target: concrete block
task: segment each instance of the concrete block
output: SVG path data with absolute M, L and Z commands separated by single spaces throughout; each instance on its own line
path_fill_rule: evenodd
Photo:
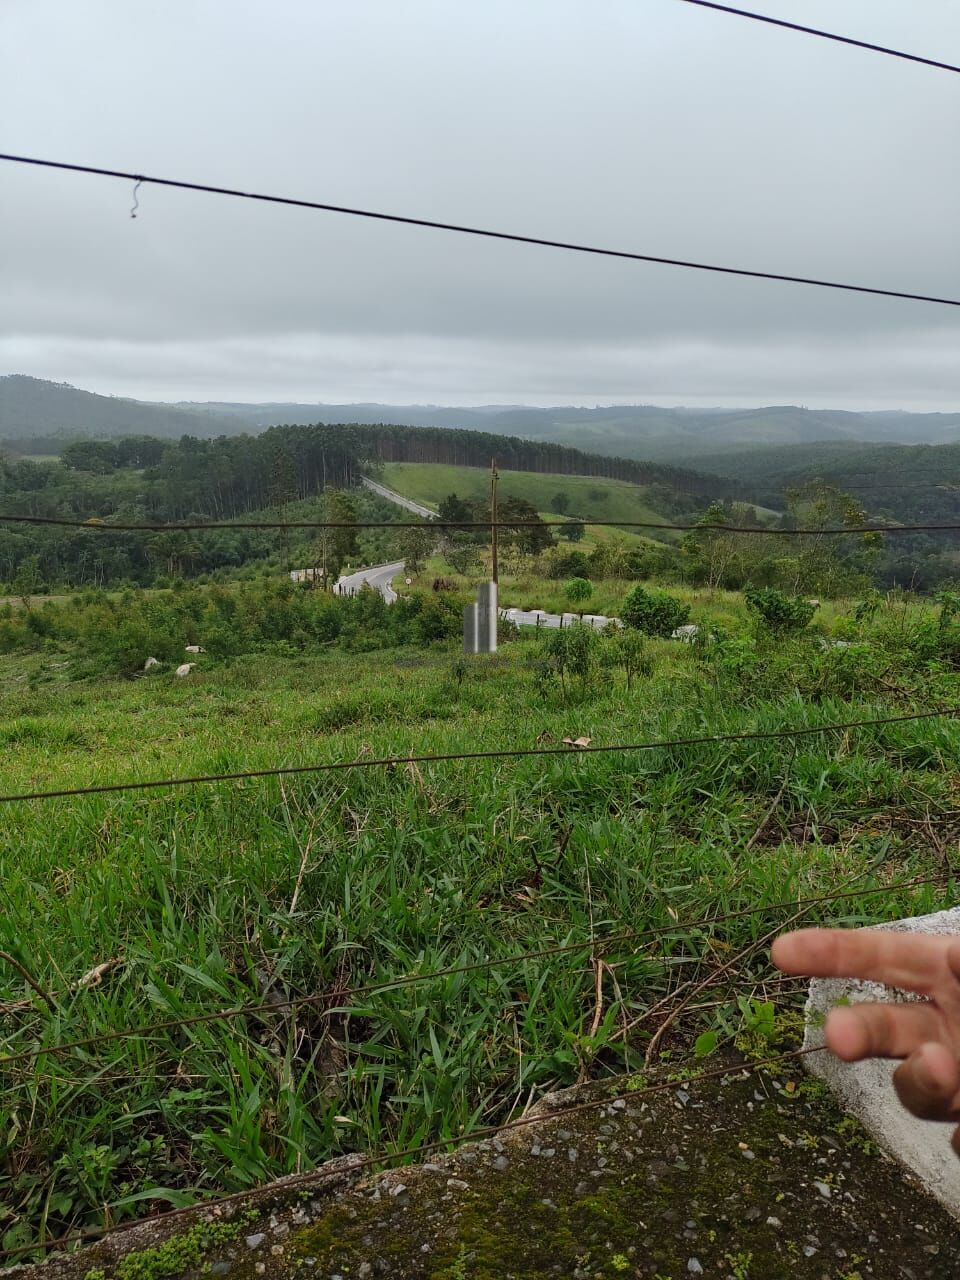
M 808 1071 L 825 1082 L 846 1110 L 854 1115 L 888 1154 L 916 1175 L 924 1185 L 954 1216 L 960 1218 L 960 1160 L 949 1145 L 955 1123 L 918 1120 L 903 1108 L 897 1097 L 891 1080 L 898 1063 L 877 1059 L 858 1063 L 844 1063 L 826 1051 L 803 1059 Z M 905 1002 L 919 999 L 914 994 L 855 979 L 816 979 L 811 982 L 808 999 L 805 1048 L 824 1044 L 823 1017 L 839 1002 Z M 960 935 L 960 907 L 877 926 L 906 932 Z

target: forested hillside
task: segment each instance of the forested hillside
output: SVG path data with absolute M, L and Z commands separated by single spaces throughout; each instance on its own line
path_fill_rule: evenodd
M 703 457 L 704 468 L 733 477 L 757 494 L 760 501 L 781 508 L 787 490 L 816 479 L 825 479 L 856 495 L 872 512 L 906 523 L 951 522 L 960 518 L 960 444 L 944 445 L 885 446 L 848 442 L 823 442 L 813 445 L 723 450 Z
M 670 493 L 712 498 L 736 493 L 736 482 L 680 469 L 587 453 L 568 447 L 475 431 L 354 425 L 328 426 L 279 426 L 256 436 L 231 436 L 208 440 L 184 435 L 176 444 L 149 437 L 124 437 L 117 441 L 78 441 L 62 446 L 59 465 L 24 459 L 7 462 L 0 492 L 16 502 L 6 510 L 36 515 L 104 515 L 133 510 L 151 518 L 181 519 L 188 515 L 230 518 L 272 502 L 280 491 L 292 498 L 306 498 L 330 486 L 348 488 L 357 483 L 361 470 L 391 461 L 487 467 L 494 457 L 503 469 L 562 475 L 595 476 L 662 488 Z M 96 483 L 94 477 L 115 476 L 115 483 Z
M 505 469 L 568 476 L 573 474 L 622 479 L 647 486 L 644 498 L 663 519 L 679 511 L 694 512 L 735 484 L 679 470 L 590 455 L 564 447 L 465 431 L 343 425 L 274 427 L 258 435 L 204 439 L 184 435 L 177 443 L 143 435 L 112 440 L 80 440 L 64 445 L 58 460 L 0 458 L 0 514 L 151 523 L 239 519 L 251 513 L 267 512 L 270 519 L 292 519 L 294 504 L 313 501 L 326 494 L 352 495 L 336 518 L 398 519 L 396 508 L 372 509 L 373 498 L 356 490 L 362 473 L 376 472 L 385 461 L 449 462 L 486 467 L 494 455 Z M 190 575 L 247 564 L 275 552 L 277 536 L 242 530 L 211 531 L 198 535 L 177 532 L 134 536 L 98 532 L 95 545 L 85 530 L 15 524 L 0 526 L 0 580 L 19 593 L 92 581 L 103 584 L 132 580 L 146 586 L 159 575 Z M 323 516 L 315 507 L 299 514 L 314 520 Z M 371 543 L 373 562 L 382 552 Z
M 0 376 L 0 441 L 14 442 L 21 453 L 41 453 L 77 436 L 110 437 L 144 433 L 167 438 L 188 434 L 207 437 L 260 431 L 278 424 L 306 425 L 350 422 L 474 430 L 570 445 L 600 453 L 711 469 L 704 458 L 726 448 L 853 441 L 895 444 L 960 442 L 960 413 L 855 412 L 778 406 L 744 409 L 696 409 L 650 405 L 525 407 L 506 405 L 455 407 L 430 405 L 250 403 L 227 402 L 160 404 L 98 395 L 69 386 L 20 375 Z
M 823 441 L 859 441 L 881 443 L 952 442 L 960 440 L 960 413 L 858 412 L 804 408 L 790 405 L 727 409 L 668 407 L 655 405 L 526 407 L 497 405 L 473 407 L 368 404 L 258 405 L 216 403 L 181 405 L 191 410 L 228 418 L 249 429 L 277 422 L 392 422 L 406 425 L 471 428 L 575 445 L 600 452 L 701 466 L 700 456 L 726 446 L 808 444 Z
M 233 420 L 179 406 L 155 404 L 87 392 L 64 383 L 57 383 L 15 374 L 0 377 L 0 441 L 21 441 L 31 447 L 24 451 L 41 451 L 39 446 L 45 438 L 55 436 L 65 440 L 79 436 L 111 436 L 145 433 L 166 437 L 176 437 L 184 433 L 207 436 L 239 430 Z

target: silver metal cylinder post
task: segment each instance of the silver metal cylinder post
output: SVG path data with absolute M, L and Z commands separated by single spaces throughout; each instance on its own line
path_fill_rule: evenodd
M 495 581 L 479 584 L 477 591 L 477 602 L 476 606 L 478 618 L 477 643 L 477 652 L 495 653 L 497 649 L 498 617 L 498 589 Z
M 464 606 L 463 612 L 464 620 L 464 653 L 479 653 L 479 626 L 478 607 L 476 602 Z

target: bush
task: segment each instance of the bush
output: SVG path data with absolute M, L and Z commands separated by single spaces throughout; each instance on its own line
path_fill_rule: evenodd
M 561 578 L 573 578 L 578 577 L 586 579 L 590 577 L 591 565 L 586 555 L 580 551 L 575 551 L 564 553 L 555 550 L 548 558 L 547 569 L 549 576 L 556 579 Z
M 750 588 L 744 593 L 747 606 L 757 617 L 758 621 L 772 631 L 781 633 L 802 630 L 807 626 L 813 616 L 816 606 L 803 598 L 787 596 L 775 588 Z
M 665 593 L 646 591 L 642 586 L 635 586 L 627 596 L 622 611 L 623 621 L 629 626 L 645 634 L 655 636 L 670 636 L 674 630 L 688 623 L 690 610 L 689 605 Z
M 643 637 L 639 632 L 626 629 L 608 629 L 603 634 L 603 648 L 602 659 L 605 666 L 612 667 L 622 667 L 625 674 L 628 693 L 632 690 L 635 676 L 648 676 L 652 673 L 653 665 L 651 657 L 647 654 Z
M 563 589 L 565 597 L 573 604 L 585 602 L 592 595 L 593 587 L 589 580 L 582 577 L 574 577 L 565 584 Z
M 584 625 L 574 625 L 549 632 L 542 645 L 539 661 L 536 666 L 538 680 L 542 692 L 546 692 L 554 679 L 558 678 L 564 698 L 569 694 L 568 679 L 575 679 L 579 686 L 580 696 L 586 696 L 593 679 L 595 665 L 601 643 L 599 633 Z

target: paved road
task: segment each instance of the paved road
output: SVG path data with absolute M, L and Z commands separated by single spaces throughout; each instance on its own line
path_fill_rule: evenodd
M 407 498 L 400 494 L 366 477 L 362 477 L 361 482 L 364 487 L 381 497 L 415 514 L 425 518 L 431 518 L 436 516 L 436 512 Z
M 349 594 L 359 589 L 364 581 L 381 591 L 387 601 L 391 602 L 397 597 L 389 585 L 390 579 L 404 567 L 400 564 L 362 571 L 342 580 L 336 585 L 342 594 Z M 558 615 L 538 610 L 522 610 L 515 608 L 500 608 L 501 617 L 518 625 L 558 629 L 578 620 L 579 614 L 569 613 Z M 437 514 L 388 488 L 364 477 L 362 481 L 363 485 L 383 498 L 416 514 L 429 518 Z M 583 624 L 601 630 L 612 621 L 618 621 L 601 615 L 583 614 Z M 391 570 L 390 575 L 385 574 L 387 569 Z
M 393 603 L 397 597 L 390 584 L 393 578 L 404 569 L 404 561 L 400 561 L 362 569 L 352 574 L 341 576 L 335 585 L 334 592 L 340 595 L 356 595 L 365 584 L 380 592 L 387 603 Z

